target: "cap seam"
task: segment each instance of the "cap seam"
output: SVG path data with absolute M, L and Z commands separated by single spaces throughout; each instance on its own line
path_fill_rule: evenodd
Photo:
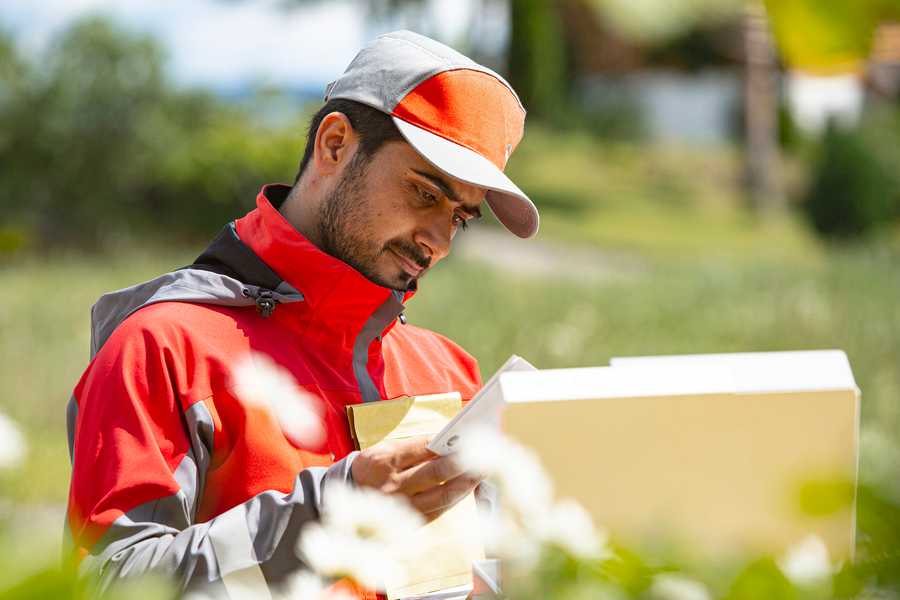
M 500 75 L 493 70 L 472 60 L 471 58 L 461 55 L 468 63 L 456 61 L 452 61 L 437 54 L 425 47 L 409 39 L 395 36 L 392 32 L 384 34 L 378 37 L 386 38 L 407 44 L 424 52 L 447 65 L 471 65 L 467 67 L 455 67 L 453 70 L 468 68 L 485 73 L 497 79 L 512 92 L 523 112 L 527 112 L 517 93 L 509 83 Z M 411 90 L 406 90 L 406 94 Z M 433 74 L 441 73 L 438 71 Z
M 447 68 L 448 65 L 453 63 L 446 63 L 441 65 L 436 69 L 432 69 L 427 71 L 404 88 L 397 94 L 396 98 L 397 98 L 390 110 L 391 114 L 408 94 L 422 83 L 427 80 L 443 72 L 456 69 Z
M 439 70 L 430 71 L 424 76 L 417 80 L 402 91 L 392 109 L 392 112 L 402 101 L 405 97 L 421 84 L 433 77 L 445 72 L 461 70 L 468 70 L 485 74 L 493 78 L 503 85 L 507 90 L 511 92 L 523 114 L 523 116 L 527 116 L 527 112 L 517 94 L 505 80 L 491 70 L 476 63 L 474 66 L 456 66 L 456 63 L 450 63 L 449 68 L 443 68 Z
M 405 97 L 421 84 L 433 77 L 445 72 L 460 70 L 471 70 L 491 75 L 490 73 L 478 68 L 478 64 L 467 65 L 456 62 L 448 62 L 438 68 L 429 70 L 409 84 L 398 93 L 396 102 L 392 105 L 391 112 L 400 104 Z

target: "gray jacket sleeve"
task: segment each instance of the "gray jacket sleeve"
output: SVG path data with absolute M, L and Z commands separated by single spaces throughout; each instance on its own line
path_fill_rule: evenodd
M 156 573 L 172 578 L 181 590 L 201 590 L 207 596 L 217 598 L 255 597 L 266 589 L 277 589 L 289 574 L 304 566 L 296 553 L 296 546 L 303 524 L 319 518 L 319 510 L 331 481 L 350 482 L 350 466 L 357 453 L 352 454 L 328 468 L 318 467 L 305 469 L 297 475 L 293 490 L 287 494 L 275 491 L 263 492 L 206 522 L 192 524 L 189 507 L 193 504 L 175 495 L 141 506 L 117 519 L 82 564 L 83 569 L 95 571 L 99 575 L 101 590 L 105 591 L 119 579 L 137 575 Z

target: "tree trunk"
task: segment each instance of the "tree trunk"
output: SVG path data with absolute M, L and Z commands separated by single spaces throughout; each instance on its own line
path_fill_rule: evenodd
M 510 38 L 508 52 L 508 70 L 510 82 L 519 94 L 530 116 L 545 120 L 557 120 L 563 117 L 567 107 L 569 85 L 566 79 L 566 61 L 562 27 L 556 0 L 510 0 Z
M 745 146 L 745 172 L 748 197 L 751 208 L 758 213 L 766 213 L 783 206 L 783 199 L 777 183 L 776 172 L 778 157 L 777 132 L 777 117 L 778 103 L 776 83 L 776 67 L 774 50 L 765 9 L 759 1 L 750 0 L 747 5 L 743 20 L 745 67 L 744 96 Z

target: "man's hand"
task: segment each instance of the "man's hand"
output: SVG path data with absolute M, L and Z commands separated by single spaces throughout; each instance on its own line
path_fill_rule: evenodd
M 457 503 L 476 487 L 481 480 L 479 476 L 464 472 L 450 456 L 440 457 L 427 449 L 428 437 L 417 437 L 403 440 L 386 440 L 361 452 L 353 462 L 351 469 L 354 482 L 361 487 L 370 487 L 387 494 L 398 494 L 406 496 L 411 503 L 429 521 L 434 519 Z

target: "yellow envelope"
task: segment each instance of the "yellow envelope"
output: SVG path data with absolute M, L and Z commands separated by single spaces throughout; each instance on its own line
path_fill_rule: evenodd
M 400 560 L 406 565 L 407 576 L 404 580 L 386 581 L 386 593 L 389 600 L 421 595 L 452 587 L 472 584 L 472 563 L 485 559 L 483 543 L 478 534 L 477 522 L 478 518 L 474 495 L 470 494 L 451 509 L 421 529 L 414 543 L 409 544 L 410 550 L 398 549 Z M 347 407 L 352 434 L 359 449 L 365 449 L 385 439 L 400 439 L 438 433 L 461 408 L 461 398 L 459 392 L 452 392 L 351 405 Z

